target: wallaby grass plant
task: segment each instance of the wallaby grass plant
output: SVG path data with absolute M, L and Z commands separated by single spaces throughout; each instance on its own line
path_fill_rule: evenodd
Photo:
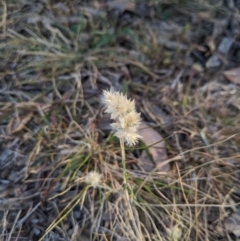
M 124 171 L 124 182 L 126 185 L 127 177 L 126 170 L 126 166 L 125 149 L 124 144 L 125 142 L 128 146 L 132 146 L 136 144 L 138 139 L 142 137 L 136 133 L 138 129 L 140 124 L 140 114 L 136 112 L 135 108 L 135 104 L 134 100 L 128 100 L 126 96 L 112 89 L 109 91 L 104 91 L 102 101 L 106 108 L 105 112 L 111 114 L 111 119 L 113 119 L 117 122 L 110 124 L 115 132 L 114 135 L 118 137 L 120 141 L 120 144 L 122 156 L 122 163 Z

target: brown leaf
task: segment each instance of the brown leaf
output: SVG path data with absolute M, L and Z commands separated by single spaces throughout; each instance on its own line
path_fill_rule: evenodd
M 236 84 L 240 84 L 240 67 L 232 69 L 231 69 L 223 72 L 223 75 L 230 81 Z
M 130 2 L 127 0 L 116 0 L 114 1 L 108 2 L 107 5 L 110 10 L 115 9 L 117 9 L 121 11 L 122 12 L 126 11 L 126 10 L 130 12 L 134 12 L 135 10 L 135 3 L 131 2 Z
M 163 164 L 163 162 L 167 160 L 167 155 L 165 147 L 165 144 L 161 135 L 149 126 L 146 123 L 142 122 L 139 129 L 139 133 L 138 134 L 142 136 L 142 140 L 145 144 L 147 146 L 154 144 L 153 146 L 149 147 L 148 148 L 148 153 L 145 151 L 143 151 L 141 156 L 140 157 L 141 165 L 145 171 L 151 171 L 157 166 L 161 166 L 160 171 L 168 172 L 169 170 L 169 164 Z M 150 159 L 149 155 L 150 153 L 151 157 Z
M 11 131 L 9 132 L 12 134 L 16 133 L 22 130 L 28 122 L 29 122 L 33 115 L 32 111 L 31 113 L 30 113 L 24 117 L 18 122 L 13 123 L 13 126 Z

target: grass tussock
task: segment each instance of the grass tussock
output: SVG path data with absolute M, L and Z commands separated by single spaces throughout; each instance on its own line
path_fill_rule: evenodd
M 205 40 L 208 34 L 219 41 L 224 27 L 219 21 L 219 13 L 227 22 L 238 16 L 229 16 L 224 4 L 208 1 L 181 2 L 151 1 L 147 2 L 135 1 L 135 8 L 121 5 L 111 8 L 106 1 L 10 1 L 1 1 L 0 19 L 0 199 L 0 239 L 5 241 L 16 240 L 42 240 L 46 241 L 67 240 L 165 241 L 194 240 L 236 240 L 236 234 L 226 224 L 226 219 L 239 208 L 240 198 L 239 188 L 240 182 L 239 169 L 240 95 L 237 87 L 222 76 L 221 71 L 238 63 L 232 56 L 217 69 L 210 70 L 204 65 L 211 52 Z M 161 161 L 170 166 L 169 172 L 161 171 L 161 165 L 148 172 L 142 168 L 139 158 L 144 148 L 140 145 L 126 148 L 126 167 L 121 163 L 122 155 L 118 140 L 112 134 L 109 128 L 109 117 L 104 115 L 100 98 L 103 91 L 111 88 L 129 93 L 129 97 L 135 100 L 137 110 L 141 111 L 141 118 L 163 136 L 168 159 Z M 210 14 L 204 18 L 201 14 L 203 10 Z M 216 25 L 223 29 L 217 33 Z M 196 8 L 194 4 L 202 7 Z

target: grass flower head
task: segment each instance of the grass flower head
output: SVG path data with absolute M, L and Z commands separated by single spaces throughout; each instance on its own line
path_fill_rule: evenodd
M 94 171 L 92 171 L 88 173 L 85 177 L 85 182 L 89 184 L 93 187 L 96 188 L 97 186 L 101 181 L 102 175 Z
M 136 144 L 141 136 L 137 134 L 137 131 L 140 124 L 141 119 L 140 118 L 140 114 L 136 112 L 135 107 L 135 102 L 136 101 L 127 99 L 126 95 L 123 94 L 112 89 L 108 90 L 110 91 L 104 91 L 102 101 L 106 109 L 105 112 L 111 114 L 111 119 L 114 119 L 116 122 L 112 124 L 111 125 L 114 131 L 115 131 L 114 135 L 123 140 L 128 146 L 132 146 Z

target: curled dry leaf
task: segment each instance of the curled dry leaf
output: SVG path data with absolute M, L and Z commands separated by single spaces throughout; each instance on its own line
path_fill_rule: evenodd
M 240 67 L 232 69 L 231 69 L 223 72 L 223 75 L 230 81 L 236 84 L 240 84 Z
M 169 164 L 163 164 L 163 162 L 167 160 L 167 155 L 165 147 L 165 144 L 162 137 L 159 133 L 149 126 L 146 123 L 142 122 L 139 128 L 138 134 L 142 136 L 142 140 L 146 146 L 150 146 L 147 151 L 144 150 L 139 158 L 141 162 L 141 166 L 142 166 L 144 170 L 149 172 L 153 170 L 156 166 L 159 166 L 159 171 L 168 172 L 169 170 Z M 150 145 L 155 144 L 152 146 Z

